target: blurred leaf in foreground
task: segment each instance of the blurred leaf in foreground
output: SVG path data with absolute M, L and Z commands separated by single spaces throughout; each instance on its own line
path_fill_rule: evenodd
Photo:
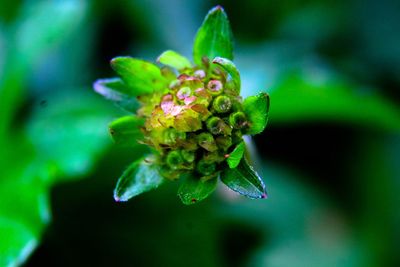
M 400 129 L 400 109 L 388 100 L 373 92 L 359 92 L 360 86 L 355 84 L 349 83 L 338 77 L 327 78 L 323 77 L 318 78 L 314 76 L 308 75 L 300 71 L 287 71 L 277 80 L 269 91 L 273 104 L 270 111 L 270 118 L 274 118 L 271 123 L 294 123 L 302 121 L 317 120 L 341 122 L 352 125 L 398 132 Z
M 33 115 L 28 125 L 27 130 L 29 138 L 34 145 L 38 155 L 38 161 L 47 163 L 57 171 L 57 179 L 62 179 L 81 175 L 90 170 L 96 160 L 107 145 L 110 144 L 110 138 L 107 133 L 103 131 L 103 127 L 107 127 L 109 121 L 114 113 L 113 109 L 102 100 L 95 95 L 70 90 L 67 94 L 55 95 L 48 95 L 46 107 L 38 106 Z
M 67 39 L 67 36 L 74 31 L 82 20 L 86 10 L 86 6 L 84 1 L 69 1 L 67 2 L 60 1 L 56 2 L 43 2 L 39 4 L 28 4 L 23 8 L 21 13 L 14 26 L 17 29 L 9 33 L 15 32 L 15 35 L 10 34 L 6 37 L 11 43 L 6 46 L 7 52 L 5 62 L 6 67 L 0 76 L 0 144 L 15 113 L 24 95 L 23 89 L 30 69 L 40 57 L 58 44 Z

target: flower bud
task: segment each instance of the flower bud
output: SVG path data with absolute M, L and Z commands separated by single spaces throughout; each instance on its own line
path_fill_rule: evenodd
M 191 95 L 192 91 L 189 87 L 183 87 L 177 92 L 176 96 L 177 94 L 178 99 L 183 100 Z
M 208 92 L 209 92 L 213 95 L 218 95 L 222 93 L 223 87 L 222 82 L 218 80 L 210 80 L 207 85 Z
M 167 165 L 172 169 L 178 169 L 183 162 L 183 159 L 180 152 L 175 150 L 168 153 L 166 160 Z
M 208 151 L 212 151 L 210 152 L 217 150 L 217 146 L 216 146 L 214 138 L 210 133 L 204 133 L 206 132 L 202 133 L 197 136 L 198 144 L 202 147 Z
M 230 98 L 227 96 L 222 96 L 219 96 L 214 100 L 212 105 L 215 111 L 216 111 L 219 113 L 224 113 L 229 112 L 232 106 L 232 104 Z
M 201 159 L 197 164 L 197 168 L 196 168 L 199 173 L 205 175 L 210 175 L 214 173 L 215 173 L 216 169 L 216 164 L 214 163 L 210 163 L 206 161 L 203 159 Z
M 232 130 L 230 126 L 226 124 L 223 120 L 217 117 L 210 117 L 206 122 L 206 124 L 208 131 L 215 135 L 223 134 L 224 135 L 228 135 L 230 134 Z
M 195 159 L 195 153 L 194 151 L 182 150 L 181 153 L 182 156 L 185 161 L 189 163 L 193 162 Z
M 240 129 L 242 128 L 246 125 L 247 121 L 246 117 L 244 113 L 239 111 L 240 112 L 235 112 L 231 114 L 230 113 L 229 120 L 229 124 L 236 129 Z
M 206 124 L 208 131 L 215 135 L 222 133 L 222 128 L 220 126 L 221 119 L 217 117 L 210 117 L 206 122 Z
M 186 133 L 184 132 L 177 131 L 177 130 L 173 128 L 169 128 L 165 130 L 163 134 L 163 143 L 168 145 L 172 145 L 174 144 L 179 140 L 181 141 L 186 139 Z
M 201 70 L 196 70 L 193 75 L 197 78 L 201 79 L 205 78 L 206 74 L 205 71 L 200 69 Z

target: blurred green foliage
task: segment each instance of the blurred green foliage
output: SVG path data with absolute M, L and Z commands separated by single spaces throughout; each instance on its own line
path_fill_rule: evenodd
M 166 266 L 400 266 L 398 253 L 400 213 L 398 209 L 400 180 L 399 152 L 400 100 L 399 2 L 394 0 L 372 1 L 271 1 L 251 0 L 239 4 L 234 1 L 121 1 L 4 1 L 0 1 L 0 266 L 63 266 L 107 266 L 111 265 Z M 232 24 L 235 40 L 235 63 L 241 71 L 242 91 L 246 96 L 265 89 L 271 96 L 270 124 L 265 133 L 255 139 L 260 157 L 256 164 L 268 187 L 269 199 L 259 202 L 234 197 L 227 191 L 219 190 L 217 195 L 195 207 L 182 207 L 174 195 L 178 186 L 172 183 L 155 193 L 148 193 L 125 205 L 112 202 L 112 190 L 120 171 L 144 153 L 141 149 L 109 148 L 108 121 L 125 113 L 90 92 L 94 78 L 110 75 L 108 60 L 119 55 L 141 56 L 152 60 L 166 48 L 189 54 L 195 32 L 208 8 L 222 3 Z

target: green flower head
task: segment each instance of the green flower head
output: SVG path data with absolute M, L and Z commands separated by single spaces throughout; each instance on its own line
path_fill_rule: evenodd
M 193 51 L 194 65 L 182 55 L 170 50 L 166 51 L 159 56 L 157 61 L 162 67 L 146 61 L 129 57 L 116 57 L 110 63 L 119 78 L 101 79 L 95 82 L 94 87 L 95 91 L 133 114 L 118 119 L 110 124 L 110 133 L 115 142 L 122 145 L 133 146 L 140 144 L 149 146 L 151 153 L 130 165 L 118 181 L 114 194 L 116 201 L 125 201 L 132 197 L 155 188 L 167 180 L 182 180 L 178 194 L 184 204 L 192 204 L 204 199 L 215 190 L 218 179 L 233 190 L 251 198 L 267 198 L 264 183 L 248 163 L 245 153 L 246 147 L 242 136 L 258 134 L 263 131 L 267 123 L 269 106 L 269 96 L 264 93 L 244 99 L 240 96 L 241 87 L 240 74 L 233 62 L 232 34 L 227 16 L 222 7 L 217 6 L 209 12 L 197 33 L 194 43 Z

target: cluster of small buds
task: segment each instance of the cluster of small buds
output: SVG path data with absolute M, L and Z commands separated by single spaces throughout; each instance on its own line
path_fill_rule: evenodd
M 151 151 L 130 164 L 120 177 L 114 191 L 115 201 L 125 201 L 140 194 L 155 189 L 167 180 L 181 180 L 178 195 L 184 204 L 190 205 L 206 198 L 216 189 L 219 180 L 229 188 L 250 198 L 266 198 L 266 188 L 261 178 L 249 163 L 249 159 L 243 135 L 255 135 L 261 133 L 267 125 L 269 108 L 269 96 L 264 92 L 243 99 L 240 95 L 241 87 L 240 73 L 233 62 L 233 40 L 228 18 L 221 6 L 215 6 L 207 15 L 196 35 L 193 46 L 193 62 L 175 51 L 169 50 L 163 52 L 156 61 L 164 67 L 158 66 L 150 62 L 130 57 L 117 57 L 111 60 L 111 66 L 119 77 L 97 80 L 94 85 L 95 91 L 132 114 L 126 115 L 111 122 L 109 127 L 112 138 L 117 144 L 135 147 L 138 142 L 147 145 Z
M 196 172 L 198 177 L 205 180 L 218 176 L 221 166 L 238 143 L 242 141 L 243 132 L 248 124 L 242 106 L 242 99 L 225 71 L 215 66 L 205 63 L 206 68 L 202 69 L 196 68 L 182 70 L 177 78 L 170 83 L 169 87 L 166 91 L 141 100 L 143 105 L 138 114 L 146 119 L 144 130 L 145 143 L 151 146 L 158 151 L 161 175 L 171 180 L 178 179 L 184 172 Z

